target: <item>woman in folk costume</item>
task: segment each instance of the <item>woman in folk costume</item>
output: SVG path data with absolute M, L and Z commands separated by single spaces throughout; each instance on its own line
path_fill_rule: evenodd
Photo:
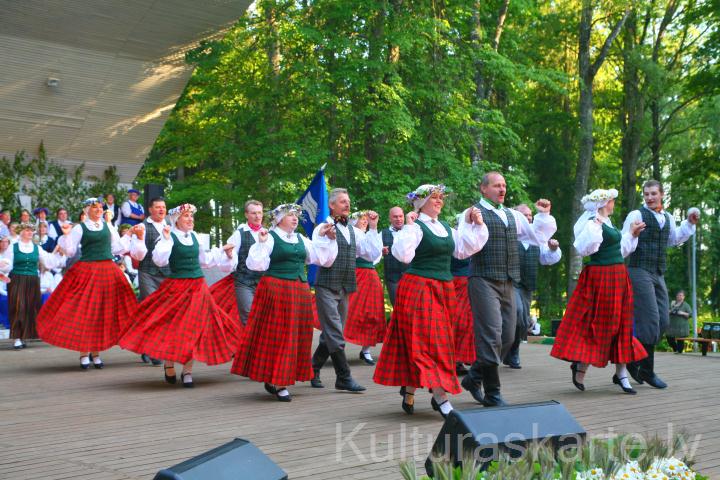
M 401 386 L 402 408 L 408 414 L 414 413 L 414 395 L 417 388 L 425 387 L 432 390 L 431 406 L 445 417 L 453 410 L 446 393 L 458 394 L 461 390 L 455 370 L 454 316 L 456 309 L 456 299 L 450 266 L 451 256 L 461 259 L 467 258 L 481 249 L 487 240 L 488 232 L 480 211 L 473 207 L 469 209 L 456 230 L 438 218 L 442 210 L 447 191 L 445 185 L 422 185 L 408 195 L 408 199 L 413 205 L 414 211 L 407 214 L 406 225 L 395 238 L 391 252 L 399 261 L 410 265 L 399 282 L 394 309 L 374 376 L 374 382 L 385 385 Z
M 265 271 L 257 287 L 242 343 L 236 355 L 231 372 L 265 384 L 265 390 L 282 402 L 289 402 L 292 398 L 286 387 L 300 381 L 310 381 L 313 377 L 311 362 L 313 326 L 312 298 L 307 281 L 305 264 L 313 264 L 328 267 L 334 262 L 338 251 L 335 239 L 335 227 L 327 224 L 312 241 L 295 231 L 303 208 L 295 204 L 282 204 L 271 212 L 272 227 L 269 232 L 263 229 L 258 236 L 258 242 L 252 245 L 248 253 L 247 267 L 254 271 Z
M 80 364 L 83 369 L 89 369 L 91 352 L 93 356 L 92 363 L 95 368 L 101 369 L 104 365 L 99 353 L 117 344 L 120 334 L 124 331 L 137 302 L 134 294 L 122 273 L 113 262 L 113 254 L 120 255 L 138 245 L 134 241 L 130 247 L 129 240 L 122 241 L 108 219 L 103 219 L 102 199 L 91 198 L 84 201 L 86 220 L 73 226 L 69 224 L 61 226 L 63 234 L 58 240 L 58 244 L 68 258 L 72 258 L 81 246 L 80 258 L 68 270 L 60 283 L 38 314 L 37 329 L 41 339 L 53 345 L 80 352 Z
M 606 190 L 598 189 L 581 199 L 585 210 L 574 226 L 575 241 L 574 246 L 580 255 L 590 257 L 584 266 L 561 323 L 551 353 L 553 357 L 571 362 L 572 382 L 579 390 L 584 391 L 584 377 L 590 365 L 603 369 L 609 361 L 617 366 L 612 382 L 618 384 L 625 393 L 635 394 L 628 380 L 627 363 L 643 359 L 648 355 L 638 340 L 633 337 L 633 293 L 624 260 L 637 246 L 637 238 L 645 227 L 643 222 L 635 222 L 629 232 L 624 235 L 613 226 L 610 219 L 618 193 L 615 189 Z
M 11 326 L 10 337 L 15 338 L 14 349 L 26 348 L 25 339 L 37 338 L 36 319 L 41 306 L 41 297 L 40 278 L 38 274 L 38 266 L 40 262 L 47 268 L 54 268 L 64 265 L 64 257 L 46 252 L 33 242 L 33 237 L 35 230 L 35 223 L 24 223 L 20 225 L 19 241 L 5 251 L 0 262 L 0 272 L 7 275 L 9 279 L 8 288 L 8 313 Z
M 369 349 L 383 341 L 386 329 L 386 324 L 383 287 L 375 266 L 381 260 L 382 254 L 375 261 L 371 262 L 360 257 L 356 258 L 356 272 L 357 290 L 349 295 L 348 315 L 343 332 L 346 341 L 363 347 L 358 358 L 369 365 L 376 365 Z M 368 214 L 362 211 L 351 215 L 349 223 L 365 232 L 368 227 Z
M 176 384 L 175 362 L 183 365 L 180 378 L 184 387 L 193 388 L 192 368 L 195 360 L 211 365 L 217 365 L 230 361 L 242 336 L 238 318 L 231 318 L 217 306 L 210 293 L 201 269 L 216 266 L 222 271 L 229 272 L 234 268 L 237 259 L 231 248 L 221 250 L 216 247 L 206 253 L 200 246 L 197 235 L 193 230 L 196 207 L 190 204 L 183 204 L 167 212 L 173 227 L 167 225 L 163 230 L 162 239 L 158 241 L 152 253 L 152 260 L 159 268 L 169 265 L 171 273 L 158 289 L 139 304 L 133 316 L 133 321 L 118 343 L 122 348 L 164 360 L 165 380 L 171 384 Z M 139 260 L 144 259 L 144 253 L 134 257 Z
M 8 276 L 0 271 L 0 328 L 5 329 L 9 329 L 10 327 L 8 311 L 8 298 L 7 285 L 10 280 Z M 0 232 L 0 259 L 2 259 L 5 255 L 10 246 L 10 240 L 8 236 Z

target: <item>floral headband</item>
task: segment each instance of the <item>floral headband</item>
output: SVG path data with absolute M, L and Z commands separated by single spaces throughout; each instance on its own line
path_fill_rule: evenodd
M 91 197 L 83 201 L 83 207 L 87 207 L 98 203 L 103 203 L 103 201 L 102 197 Z
M 193 214 L 197 213 L 197 208 L 193 205 L 188 203 L 184 203 L 168 211 L 168 216 L 172 217 L 176 220 L 178 218 L 184 213 L 189 212 Z
M 21 222 L 18 227 L 16 231 L 19 232 L 26 229 L 29 229 L 34 232 L 36 229 L 36 225 L 32 223 L 25 222 Z
M 591 212 L 595 212 L 600 208 L 604 207 L 610 200 L 617 198 L 619 192 L 615 189 L 610 189 L 606 190 L 602 189 L 596 189 L 589 194 L 584 196 L 581 201 L 585 210 Z
M 300 205 L 293 203 L 286 203 L 278 206 L 268 213 L 269 218 L 274 225 L 277 225 L 282 219 L 284 217 L 289 214 L 294 214 L 299 217 L 302 213 L 303 209 Z
M 357 220 L 364 216 L 366 216 L 368 215 L 368 211 L 363 210 L 352 213 L 350 216 L 350 219 L 355 220 Z
M 451 189 L 443 184 L 434 185 L 430 184 L 424 184 L 419 187 L 413 191 L 407 194 L 406 198 L 408 202 L 412 204 L 417 200 L 423 200 L 435 193 L 446 194 L 452 193 Z

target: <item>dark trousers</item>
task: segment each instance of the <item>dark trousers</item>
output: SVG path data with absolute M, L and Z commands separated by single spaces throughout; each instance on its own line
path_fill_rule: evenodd
M 676 337 L 666 336 L 669 346 L 677 353 L 681 353 L 684 351 L 685 345 L 685 341 L 681 340 L 677 340 Z

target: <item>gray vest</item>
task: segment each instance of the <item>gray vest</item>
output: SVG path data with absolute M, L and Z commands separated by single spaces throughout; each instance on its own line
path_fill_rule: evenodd
M 147 253 L 139 265 L 138 270 L 153 276 L 169 277 L 171 273 L 169 265 L 163 267 L 159 267 L 152 261 L 152 254 L 157 242 L 161 239 L 162 235 L 157 230 L 153 224 L 147 219 L 143 221 L 145 228 L 145 237 L 144 237 Z
M 384 277 L 386 282 L 397 283 L 404 272 L 408 269 L 409 265 L 401 262 L 394 257 L 391 252 L 384 257 Z M 384 246 L 391 250 L 393 244 L 394 238 L 390 229 L 386 228 L 381 231 L 383 246 Z
M 629 257 L 628 262 L 628 266 L 641 268 L 655 274 L 663 275 L 666 269 L 666 252 L 670 231 L 669 223 L 673 220 L 668 213 L 664 213 L 666 219 L 664 227 L 661 229 L 653 213 L 644 206 L 639 209 L 643 221 L 646 225 L 645 229 L 638 238 L 638 244 L 636 249 Z
M 539 265 L 540 249 L 538 246 L 530 245 L 526 251 L 522 243 L 518 241 L 518 252 L 520 268 L 520 282 L 514 286 L 533 291 L 537 288 L 537 278 Z
M 356 292 L 356 241 L 354 231 L 354 227 L 348 226 L 350 242 L 346 241 L 344 236 L 341 232 L 337 232 L 336 240 L 338 248 L 338 255 L 330 268 L 320 267 L 315 285 L 329 289 L 337 292 L 343 289 L 348 293 Z
M 259 272 L 251 270 L 247 267 L 246 262 L 250 248 L 256 242 L 250 230 L 242 230 L 241 233 L 240 247 L 238 253 L 238 263 L 236 269 L 233 273 L 233 276 L 236 286 L 242 285 L 253 288 L 257 286 L 261 277 L 263 276 L 263 272 Z
M 508 220 L 507 227 L 496 213 L 484 207 L 481 203 L 476 203 L 476 208 L 480 209 L 485 223 L 489 231 L 489 238 L 483 249 L 471 257 L 469 277 L 477 276 L 497 281 L 504 281 L 511 280 L 516 283 L 520 283 L 520 269 L 517 245 L 517 228 L 513 214 L 509 209 L 503 208 Z

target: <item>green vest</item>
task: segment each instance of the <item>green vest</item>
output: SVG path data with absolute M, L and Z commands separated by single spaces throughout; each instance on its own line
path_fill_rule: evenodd
M 111 233 L 106 223 L 103 221 L 101 230 L 97 231 L 92 231 L 88 229 L 84 222 L 80 223 L 83 232 L 81 240 L 81 256 L 79 261 L 88 262 L 110 260 L 113 258 L 111 250 Z
M 436 235 L 421 221 L 415 222 L 421 229 L 423 233 L 423 237 L 415 252 L 415 255 L 406 273 L 443 281 L 452 281 L 451 267 L 451 259 L 455 246 L 451 229 L 447 223 L 442 221 L 440 222 L 448 233 L 448 236 L 443 238 Z
M 19 250 L 19 242 L 13 245 L 13 267 L 11 272 L 13 275 L 38 276 L 38 269 L 39 255 L 38 246 L 33 244 L 33 251 L 30 253 L 25 253 Z
M 375 268 L 374 263 L 357 256 L 356 263 L 356 268 L 373 269 Z
M 603 239 L 598 251 L 591 255 L 589 260 L 585 265 L 590 265 L 603 266 L 620 264 L 624 263 L 621 251 L 621 243 L 622 233 L 615 228 L 611 228 L 604 223 L 602 225 L 602 235 Z
M 306 252 L 303 240 L 298 233 L 298 242 L 294 244 L 283 241 L 273 230 L 269 232 L 273 236 L 274 242 L 273 250 L 270 256 L 270 264 L 268 269 L 265 274 L 272 277 L 288 280 L 299 280 L 303 282 L 307 282 L 305 267 Z
M 190 233 L 193 243 L 189 246 L 182 244 L 174 232 L 170 232 L 173 240 L 173 245 L 169 260 L 169 264 L 171 272 L 169 278 L 183 279 L 200 278 L 204 276 L 201 269 L 199 261 L 199 244 L 194 234 Z

